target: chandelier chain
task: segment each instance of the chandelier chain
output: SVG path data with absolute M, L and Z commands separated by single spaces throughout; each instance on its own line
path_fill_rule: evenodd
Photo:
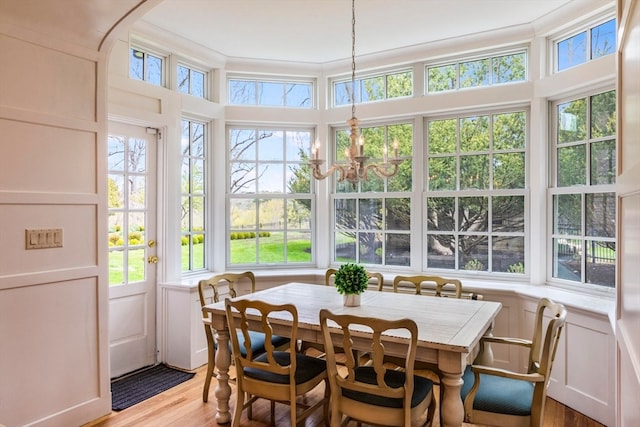
M 355 16 L 355 0 L 352 0 L 352 22 L 351 20 L 352 28 L 352 61 L 351 88 L 352 94 L 351 98 L 352 102 L 352 117 L 355 118 L 355 98 L 356 94 L 355 85 L 355 73 L 356 69 L 355 58 L 355 23 L 356 25 Z

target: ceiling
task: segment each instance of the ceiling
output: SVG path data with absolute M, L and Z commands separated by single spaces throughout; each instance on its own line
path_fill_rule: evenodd
M 275 60 L 320 64 L 351 57 L 351 2 L 347 0 L 165 0 L 141 18 L 145 23 L 158 27 L 204 46 L 229 58 Z M 564 8 L 572 10 L 604 1 L 600 0 L 356 0 L 356 56 L 384 52 L 402 47 L 415 46 L 435 41 L 482 33 L 497 29 L 525 25 L 544 19 Z

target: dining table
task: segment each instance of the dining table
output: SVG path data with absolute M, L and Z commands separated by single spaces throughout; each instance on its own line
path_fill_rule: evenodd
M 464 419 L 463 404 L 460 393 L 463 382 L 462 377 L 465 367 L 477 357 L 490 358 L 491 356 L 483 353 L 480 340 L 483 335 L 490 334 L 494 320 L 501 308 L 501 303 L 491 301 L 447 298 L 368 290 L 361 294 L 361 304 L 355 307 L 343 305 L 343 296 L 332 286 L 292 282 L 233 298 L 259 300 L 274 304 L 294 303 L 298 312 L 297 339 L 322 344 L 323 340 L 320 328 L 319 313 L 324 307 L 335 313 L 390 319 L 409 318 L 416 322 L 418 329 L 416 360 L 437 365 L 443 390 L 440 406 L 441 425 L 448 427 L 461 425 Z M 231 390 L 229 383 L 229 370 L 231 359 L 229 342 L 230 338 L 224 301 L 203 306 L 206 312 L 210 313 L 217 343 L 215 359 L 217 383 L 215 389 L 217 404 L 216 420 L 220 425 L 232 421 L 229 405 Z M 397 357 L 405 357 L 409 339 L 398 334 L 385 336 L 385 353 Z M 291 318 L 274 316 L 270 320 L 274 333 L 287 336 L 291 328 Z

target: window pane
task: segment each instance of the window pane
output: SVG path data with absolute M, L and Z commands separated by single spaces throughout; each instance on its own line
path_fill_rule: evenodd
M 610 91 L 600 94 L 591 97 L 591 138 L 596 138 L 615 135 L 616 131 L 616 91 Z
M 198 232 L 202 232 L 204 230 L 205 220 L 204 197 L 192 197 L 191 203 L 192 231 Z
M 231 233 L 230 250 L 230 255 L 229 259 L 231 264 L 255 264 L 257 259 L 256 252 L 256 237 L 255 232 L 238 232 L 236 233 Z
M 558 71 L 561 71 L 566 69 L 586 62 L 587 58 L 587 32 L 583 32 L 574 36 L 558 42 L 557 49 Z
M 356 229 L 356 199 L 335 199 L 335 214 L 336 228 L 343 229 Z
M 517 237 L 497 236 L 492 239 L 492 271 L 497 272 L 503 272 L 521 274 L 525 274 L 525 268 L 524 247 L 525 241 L 524 237 Z
M 149 83 L 157 85 L 162 85 L 162 78 L 163 62 L 162 58 L 147 54 L 147 58 L 146 81 Z
M 177 66 L 177 89 L 179 92 L 188 94 L 190 86 L 190 76 L 188 68 L 181 66 Z
M 453 235 L 433 235 L 431 234 L 427 236 L 428 242 L 428 268 L 455 269 L 455 239 Z
M 382 229 L 382 199 L 359 199 L 359 228 L 364 229 L 373 229 L 378 230 Z
M 594 59 L 616 52 L 616 20 L 614 19 L 595 27 L 591 31 L 591 58 Z
M 429 197 L 427 200 L 427 226 L 429 231 L 455 231 L 455 198 L 451 197 Z
M 554 234 L 571 235 L 581 235 L 582 231 L 582 199 L 580 194 L 562 194 L 560 195 L 554 195 L 553 199 L 554 219 L 553 230 Z
M 429 171 L 428 186 L 430 191 L 449 190 L 456 190 L 456 178 L 457 174 L 456 169 L 456 157 L 440 157 L 438 158 L 429 158 Z
M 256 105 L 256 83 L 252 81 L 234 80 L 229 80 L 229 100 L 230 104 L 241 105 Z
M 361 95 L 361 102 L 381 100 L 385 99 L 385 76 L 376 76 L 371 78 L 363 79 L 361 82 L 362 86 Z
M 553 239 L 553 277 L 568 280 L 582 282 L 582 267 L 581 262 L 582 244 L 581 240 L 559 238 L 561 239 Z
M 411 71 L 393 74 L 387 76 L 387 98 L 393 98 L 410 96 L 413 94 L 412 83 L 412 77 L 413 75 Z
M 460 63 L 460 87 L 463 88 L 484 86 L 489 84 L 489 77 L 490 59 L 484 59 L 480 60 Z
M 493 135 L 494 149 L 498 150 L 521 149 L 525 149 L 526 133 L 526 116 L 524 112 L 508 113 L 493 115 Z
M 488 231 L 488 197 L 459 197 L 458 218 L 459 231 L 464 231 L 481 232 Z
M 409 198 L 404 198 L 392 199 L 390 198 L 385 200 L 386 212 L 386 230 L 410 230 L 411 208 Z
M 612 242 L 600 242 L 587 240 L 585 243 L 587 249 L 586 260 L 586 282 L 613 288 L 615 287 L 616 265 L 616 245 Z
M 525 219 L 524 196 L 494 196 L 492 199 L 492 230 L 496 232 L 525 232 Z
M 135 79 L 140 80 L 144 80 L 144 52 L 131 48 L 130 51 L 130 60 L 129 77 Z
M 191 144 L 191 155 L 200 157 L 204 156 L 204 131 L 205 129 L 204 124 L 201 123 L 191 122 L 192 141 Z
M 282 83 L 270 82 L 258 82 L 258 104 L 268 106 L 284 106 L 284 92 Z
M 557 109 L 558 113 L 558 128 L 557 143 L 559 144 L 569 142 L 583 141 L 586 137 L 586 103 L 584 98 L 558 105 Z
M 615 215 L 616 209 L 615 205 L 616 201 L 615 193 L 592 193 L 586 195 L 586 235 L 593 237 L 615 237 Z
M 614 140 L 591 143 L 591 185 L 611 184 L 615 184 L 616 176 L 616 141 Z
M 557 151 L 558 162 L 557 181 L 557 186 L 562 187 L 586 184 L 586 150 L 585 145 L 579 145 L 560 148 Z
M 193 257 L 193 263 L 192 270 L 204 269 L 206 264 L 205 263 L 205 240 L 203 234 L 194 234 L 193 237 L 193 243 L 192 247 Z
M 442 120 L 430 121 L 428 125 L 429 154 L 451 154 L 456 153 L 457 139 L 457 119 L 448 119 L 446 120 Z
M 258 156 L 261 161 L 278 161 L 282 163 L 284 154 L 283 150 L 284 146 L 284 132 L 280 131 L 265 131 L 261 133 L 258 145 Z
M 483 236 L 464 235 L 459 237 L 459 268 L 468 271 L 488 271 L 488 236 Z
M 470 152 L 487 151 L 489 148 L 489 116 L 479 116 L 475 117 L 460 118 L 460 148 L 461 152 Z
M 276 193 L 280 194 L 284 193 L 284 165 L 280 163 L 278 164 L 262 164 L 258 166 L 257 192 L 262 193 Z
M 312 107 L 312 85 L 307 83 L 299 83 L 295 84 L 286 84 L 286 96 L 285 100 L 288 107 Z
M 255 200 L 251 199 L 232 199 L 230 202 L 230 228 L 235 230 L 250 229 L 256 229 L 257 224 L 256 215 Z
M 359 262 L 367 264 L 382 264 L 382 245 L 383 233 L 367 233 L 361 232 L 359 235 Z
M 203 98 L 205 97 L 205 74 L 195 70 L 191 70 L 191 89 L 190 93 L 195 96 Z
M 524 151 L 520 153 L 498 154 L 494 156 L 493 166 L 494 170 L 494 189 L 506 189 L 525 188 L 525 156 Z
M 391 265 L 410 266 L 410 256 L 411 252 L 410 243 L 410 235 L 404 234 L 400 234 L 388 233 L 386 236 L 386 247 L 385 254 L 386 252 L 385 263 L 387 265 Z
M 349 232 L 339 232 L 335 234 L 335 261 L 340 262 L 356 262 L 356 254 L 355 233 Z
M 493 84 L 496 84 L 519 81 L 524 81 L 526 76 L 526 65 L 525 61 L 526 57 L 525 53 L 517 53 L 519 54 L 506 55 L 498 57 L 492 58 L 493 70 Z
M 255 130 L 247 129 L 231 129 L 229 132 L 229 145 L 230 159 L 233 161 L 241 160 L 250 161 L 256 161 L 256 140 L 257 134 Z
M 293 263 L 312 262 L 311 243 L 311 233 L 309 232 L 301 233 L 303 232 L 289 232 L 288 234 L 286 250 L 287 256 L 287 262 Z
M 476 155 L 474 156 L 460 156 L 460 189 L 489 189 L 489 155 Z
M 346 105 L 351 104 L 351 82 L 335 82 L 334 85 L 334 95 L 335 97 L 334 102 L 335 106 Z
M 452 90 L 456 89 L 457 75 L 457 68 L 456 64 L 450 64 L 437 67 L 428 67 L 428 92 L 435 92 Z
M 289 199 L 287 202 L 287 229 L 311 229 L 311 199 Z

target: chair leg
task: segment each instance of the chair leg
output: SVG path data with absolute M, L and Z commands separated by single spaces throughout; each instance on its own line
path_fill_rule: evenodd
M 237 396 L 235 412 L 233 419 L 233 427 L 238 427 L 240 423 L 240 419 L 244 408 L 244 401 L 245 395 L 244 391 L 238 390 L 237 389 L 236 396 Z
M 210 352 L 209 357 L 208 366 L 204 384 L 203 393 L 203 402 L 208 402 L 209 391 L 212 377 L 213 377 L 214 373 L 214 369 L 215 363 L 211 354 Z

